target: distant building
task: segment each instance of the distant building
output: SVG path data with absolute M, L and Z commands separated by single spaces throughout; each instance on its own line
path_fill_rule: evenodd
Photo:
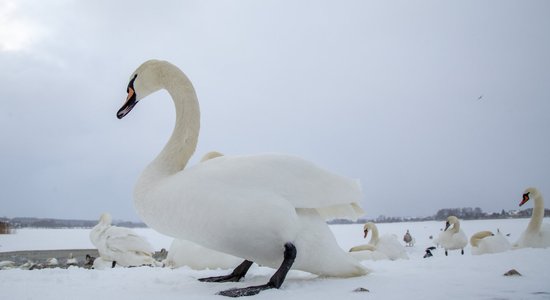
M 10 234 L 11 232 L 10 224 L 9 223 L 4 221 L 0 221 L 0 234 Z

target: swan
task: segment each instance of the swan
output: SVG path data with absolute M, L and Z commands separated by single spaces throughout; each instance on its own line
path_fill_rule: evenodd
M 101 270 L 113 268 L 114 268 L 118 266 L 111 261 L 99 256 L 92 262 L 92 268 L 96 270 Z M 117 265 L 119 266 L 121 265 L 119 264 Z
M 538 248 L 543 248 L 550 247 L 550 224 L 546 223 L 543 224 L 544 212 L 544 201 L 541 193 L 535 187 L 529 187 L 524 192 L 522 200 L 518 206 L 522 206 L 532 198 L 534 201 L 534 206 L 529 224 L 518 240 L 514 245 L 514 247 L 519 248 L 529 247 Z
M 78 259 L 73 256 L 73 253 L 70 253 L 69 256 L 66 261 L 66 265 L 69 266 L 74 266 L 78 265 Z
M 307 161 L 291 155 L 273 154 L 238 156 L 223 156 L 189 167 L 185 168 L 197 145 L 200 122 L 199 104 L 192 84 L 181 70 L 167 61 L 150 60 L 145 62 L 132 73 L 127 89 L 128 95 L 125 102 L 116 114 L 119 119 L 125 117 L 141 99 L 160 89 L 166 89 L 173 100 L 176 112 L 176 124 L 167 144 L 154 160 L 147 166 L 138 180 L 134 192 L 134 203 L 137 213 L 148 226 L 163 234 L 191 241 L 211 249 L 246 259 L 230 275 L 200 279 L 209 282 L 237 281 L 244 276 L 253 262 L 278 269 L 265 285 L 223 291 L 218 294 L 229 296 L 254 295 L 265 289 L 280 288 L 290 268 L 327 276 L 347 277 L 364 275 L 368 272 L 359 262 L 340 249 L 325 220 L 329 218 L 347 217 L 356 219 L 364 213 L 358 204 L 362 195 L 358 181 L 349 179 L 326 171 Z
M 460 223 L 457 217 L 453 216 L 449 216 L 446 221 L 446 225 L 444 230 L 440 234 L 437 240 L 438 244 L 445 249 L 445 255 L 448 256 L 448 250 L 456 250 L 460 249 L 463 256 L 464 252 L 464 247 L 466 247 L 468 243 L 467 237 L 462 229 L 460 229 Z
M 512 246 L 510 242 L 497 230 L 496 234 L 490 231 L 482 231 L 478 232 L 471 236 L 470 241 L 472 248 L 471 250 L 473 255 L 477 255 L 491 253 L 497 253 L 506 251 L 510 250 Z
M 90 240 L 97 249 L 102 260 L 112 262 L 112 268 L 117 264 L 125 267 L 147 265 L 157 265 L 152 256 L 153 252 L 153 248 L 147 241 L 130 229 L 111 225 L 111 216 L 107 213 L 103 213 L 100 218 L 98 224 L 90 231 Z
M 391 260 L 402 259 L 409 259 L 405 249 L 398 240 L 396 236 L 387 234 L 380 237 L 378 230 L 375 224 L 371 222 L 369 222 L 364 225 L 364 238 L 366 238 L 369 232 L 372 232 L 371 238 L 368 244 L 352 247 L 349 251 L 352 256 L 360 260 L 380 260 L 387 259 Z
M 50 267 L 54 267 L 59 265 L 59 263 L 57 259 L 57 258 L 53 257 L 55 258 L 51 258 L 47 259 L 45 264 Z

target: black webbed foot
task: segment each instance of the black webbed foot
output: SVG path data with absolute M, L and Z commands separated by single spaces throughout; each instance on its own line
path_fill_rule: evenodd
M 202 278 L 198 279 L 199 281 L 204 282 L 237 282 L 242 278 L 243 278 L 252 264 L 253 262 L 246 260 L 234 269 L 232 273 L 228 275 L 211 277 Z
M 287 274 L 295 260 L 297 252 L 295 247 L 292 243 L 288 243 L 284 245 L 284 249 L 285 248 L 283 261 L 280 267 L 270 279 L 267 284 L 257 286 L 253 286 L 242 288 L 235 288 L 219 292 L 218 295 L 221 295 L 231 297 L 252 296 L 257 294 L 264 290 L 275 288 L 280 288 L 285 279 Z
M 241 276 L 237 276 L 232 274 L 228 274 L 230 275 L 218 276 L 202 278 L 197 279 L 202 282 L 219 282 L 217 283 L 226 282 L 237 282 L 243 277 Z
M 252 296 L 257 294 L 264 290 L 275 288 L 274 286 L 268 283 L 263 285 L 246 287 L 244 288 L 234 288 L 218 292 L 217 294 L 220 295 L 231 297 Z

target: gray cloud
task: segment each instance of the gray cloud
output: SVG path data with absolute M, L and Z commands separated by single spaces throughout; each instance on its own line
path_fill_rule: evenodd
M 174 113 L 166 92 L 155 94 L 140 103 L 128 118 L 117 120 L 114 115 L 124 99 L 128 76 L 144 60 L 154 58 L 166 59 L 181 67 L 193 81 L 201 102 L 202 122 L 197 156 L 214 149 L 229 154 L 279 152 L 296 154 L 343 175 L 360 178 L 365 192 L 364 206 L 368 215 L 429 215 L 444 207 L 478 206 L 487 211 L 515 208 L 523 188 L 531 184 L 550 194 L 550 161 L 547 151 L 550 139 L 550 89 L 550 34 L 549 4 L 545 2 L 477 1 L 454 3 L 436 1 L 381 3 L 359 1 L 329 2 L 285 1 L 256 2 L 170 1 L 159 3 L 140 1 L 49 2 L 19 1 L 16 17 L 32 21 L 43 33 L 27 48 L 14 52 L 0 52 L 0 113 L 2 205 L 5 216 L 32 216 L 94 219 L 103 211 L 110 211 L 115 218 L 137 220 L 132 203 L 132 188 L 143 167 L 159 152 L 173 127 Z

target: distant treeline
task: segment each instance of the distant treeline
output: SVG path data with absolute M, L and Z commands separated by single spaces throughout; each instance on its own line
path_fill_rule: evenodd
M 445 220 L 448 216 L 453 215 L 463 220 L 488 219 L 525 218 L 531 217 L 532 212 L 532 208 L 521 210 L 505 211 L 489 213 L 485 213 L 479 208 L 463 207 L 465 208 L 447 208 L 438 210 L 435 215 L 424 217 L 388 217 L 382 215 L 374 219 L 360 218 L 355 222 L 343 219 L 338 219 L 327 222 L 330 224 L 347 224 L 371 222 L 382 223 L 407 222 L 429 221 L 436 220 L 438 221 Z M 0 234 L 10 233 L 12 229 L 23 228 L 92 228 L 99 222 L 96 220 L 71 220 L 44 218 L 0 218 Z M 144 228 L 148 226 L 141 222 L 113 221 L 113 225 L 130 228 Z M 550 216 L 550 209 L 545 209 L 545 217 Z
M 492 219 L 526 218 L 529 218 L 532 214 L 532 208 L 521 210 L 505 211 L 489 213 L 483 212 L 481 208 L 477 207 L 475 208 L 466 207 L 462 208 L 447 208 L 438 210 L 435 215 L 424 217 L 389 217 L 382 215 L 376 218 L 360 218 L 355 222 L 343 219 L 338 219 L 330 221 L 329 224 L 347 224 L 371 222 L 380 223 L 410 222 L 427 221 L 434 221 L 432 220 L 440 221 L 445 220 L 448 216 L 453 215 L 463 220 Z M 545 209 L 545 217 L 550 217 L 550 209 Z
M 98 222 L 97 220 L 68 220 L 62 219 L 40 218 L 0 218 L 0 231 L 2 228 L 6 228 L 5 230 L 21 228 L 91 228 L 95 226 Z M 113 225 L 124 227 L 135 228 L 139 228 L 148 227 L 143 223 L 139 222 L 117 221 L 113 221 Z

